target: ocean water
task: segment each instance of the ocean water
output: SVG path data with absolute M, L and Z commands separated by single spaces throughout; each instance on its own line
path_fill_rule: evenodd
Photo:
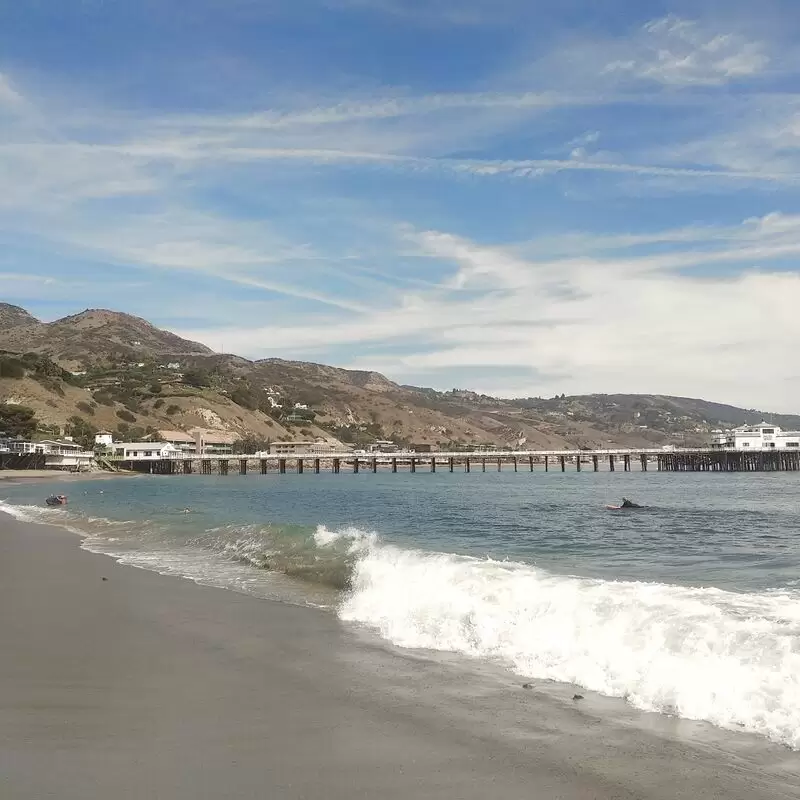
M 350 624 L 366 626 L 399 647 L 450 652 L 497 663 L 525 678 L 566 682 L 624 700 L 640 709 L 706 721 L 726 729 L 752 732 L 800 750 L 800 474 L 538 473 L 479 473 L 143 477 L 49 485 L 0 485 L 0 508 L 28 521 L 62 524 L 83 536 L 83 546 L 129 564 L 267 598 L 319 606 Z M 614 513 L 604 508 L 624 495 L 647 506 L 641 510 Z M 43 497 L 56 490 L 70 495 L 68 508 L 46 509 Z

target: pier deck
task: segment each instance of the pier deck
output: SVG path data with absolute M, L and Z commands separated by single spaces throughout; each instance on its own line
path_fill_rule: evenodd
M 571 450 L 537 451 L 459 452 L 376 454 L 339 453 L 256 456 L 241 455 L 207 456 L 188 455 L 166 459 L 109 459 L 112 463 L 129 470 L 154 474 L 247 474 L 251 472 L 266 474 L 341 472 L 415 472 L 419 470 L 465 472 L 495 470 L 530 471 L 539 470 L 564 472 L 568 469 L 597 472 L 601 469 L 630 472 L 636 464 L 641 471 L 684 472 L 757 472 L 800 471 L 800 452 L 789 450 L 758 450 L 748 452 L 716 448 L 675 450 L 649 449 L 579 451 Z

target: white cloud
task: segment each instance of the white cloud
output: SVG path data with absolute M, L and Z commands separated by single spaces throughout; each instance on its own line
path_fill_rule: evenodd
M 735 33 L 710 32 L 697 22 L 669 15 L 645 24 L 639 36 L 635 37 L 625 57 L 607 63 L 603 72 L 613 75 L 627 76 L 674 86 L 703 85 L 719 85 L 735 80 L 754 76 L 764 71 L 770 60 L 762 44 Z
M 12 86 L 9 78 L 0 71 L 0 112 L 4 109 L 13 109 L 20 106 L 23 102 L 23 98 Z
M 689 142 L 676 142 L 667 147 L 651 150 L 649 156 L 666 162 L 701 163 L 728 171 L 762 172 L 787 174 L 800 172 L 800 97 L 790 94 L 754 98 L 743 110 L 734 114 L 723 127 Z
M 594 95 L 570 95 L 554 92 L 454 92 L 445 94 L 426 94 L 415 96 L 388 96 L 343 102 L 332 105 L 319 105 L 308 108 L 235 115 L 195 116 L 166 117 L 157 121 L 159 125 L 183 129 L 276 130 L 325 125 L 337 125 L 365 120 L 381 120 L 462 110 L 506 109 L 531 110 L 602 104 L 607 101 Z
M 378 355 L 350 360 L 349 366 L 381 370 L 398 380 L 428 372 L 431 384 L 452 368 L 472 369 L 478 382 L 489 368 L 518 370 L 520 393 L 631 391 L 689 394 L 781 410 L 796 409 L 800 372 L 791 366 L 800 332 L 800 274 L 755 268 L 757 256 L 762 264 L 788 253 L 800 253 L 800 225 L 795 218 L 772 215 L 727 229 L 716 229 L 709 241 L 667 255 L 605 259 L 576 257 L 554 261 L 524 260 L 505 247 L 489 247 L 452 234 L 428 231 L 414 237 L 424 253 L 451 266 L 449 277 L 436 289 L 398 295 L 389 311 L 363 313 L 354 318 L 331 317 L 320 324 L 269 326 L 257 330 L 182 331 L 183 335 L 210 343 L 223 335 L 227 347 L 253 355 L 317 350 L 321 344 L 377 348 Z M 729 265 L 736 261 L 747 269 L 736 273 L 698 274 L 695 269 L 714 263 Z M 403 355 L 390 355 L 411 333 L 421 338 Z M 750 242 L 745 250 L 732 244 L 739 240 Z M 681 241 L 666 231 L 662 239 Z
M 220 282 L 313 302 L 350 312 L 364 311 L 364 307 L 350 298 L 315 290 L 304 277 L 305 266 L 321 259 L 311 248 L 291 243 L 263 223 L 249 223 L 177 209 L 157 214 L 126 215 L 120 219 L 102 217 L 102 224 L 87 224 L 79 217 L 68 217 L 52 221 L 49 236 L 51 243 L 62 253 L 90 258 L 96 262 L 163 272 L 168 271 L 214 279 Z

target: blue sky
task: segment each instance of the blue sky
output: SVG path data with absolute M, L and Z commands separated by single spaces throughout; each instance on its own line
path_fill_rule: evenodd
M 800 368 L 795 355 L 800 336 L 800 8 L 788 0 L 705 2 L 452 0 L 44 0 L 24 4 L 0 1 L 0 297 L 49 320 L 93 306 L 130 312 L 215 347 L 254 358 L 280 356 L 378 370 L 401 382 L 512 395 L 628 391 L 689 395 L 775 410 L 800 411 Z

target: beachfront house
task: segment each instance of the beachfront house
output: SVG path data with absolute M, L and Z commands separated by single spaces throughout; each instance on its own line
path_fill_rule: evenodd
M 90 451 L 85 451 L 83 447 L 71 440 L 50 440 L 40 443 L 46 445 L 46 467 L 56 469 L 87 470 L 94 462 L 95 454 Z
M 181 450 L 171 443 L 165 442 L 115 442 L 112 447 L 114 457 L 125 460 L 150 461 L 177 458 L 182 456 Z
M 94 452 L 84 451 L 82 446 L 67 438 L 63 440 L 52 440 L 30 441 L 18 439 L 12 439 L 7 442 L 7 448 L 6 452 L 17 455 L 45 455 L 45 467 L 55 469 L 88 469 L 94 461 Z
M 717 449 L 750 450 L 793 449 L 800 449 L 800 431 L 785 431 L 779 427 L 766 422 L 755 425 L 744 425 L 733 429 L 713 431 L 711 447 Z

